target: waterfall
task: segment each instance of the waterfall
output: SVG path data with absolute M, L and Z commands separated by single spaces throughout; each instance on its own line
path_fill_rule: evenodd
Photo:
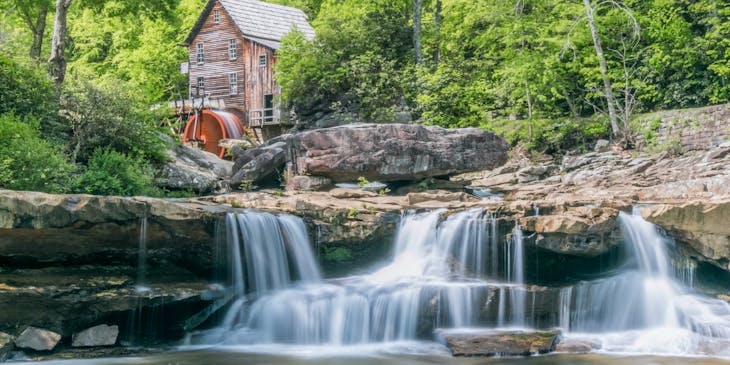
M 320 281 L 302 222 L 294 217 L 251 212 L 228 216 L 230 253 L 236 292 L 255 293 L 255 300 L 238 299 L 230 309 L 224 323 L 226 343 L 277 343 L 341 345 L 410 340 L 430 336 L 434 327 L 455 328 L 485 325 L 480 312 L 489 309 L 489 299 L 496 295 L 510 309 L 498 308 L 505 313 L 499 321 L 502 326 L 524 326 L 526 291 L 523 287 L 523 247 L 521 231 L 517 226 L 509 244 L 499 245 L 495 217 L 480 209 L 453 214 L 444 219 L 442 210 L 418 214 L 406 213 L 401 220 L 395 236 L 393 257 L 386 265 L 366 275 L 349 277 L 330 282 Z M 508 278 L 508 282 L 499 282 L 499 277 Z
M 235 214 L 228 214 L 226 218 L 229 255 L 230 281 L 233 285 L 235 293 L 239 296 L 250 292 L 260 294 L 289 287 L 294 281 L 307 282 L 319 282 L 321 277 L 311 250 L 305 226 L 301 219 L 287 215 L 275 215 L 267 213 L 246 212 Z
M 150 289 L 145 287 L 147 264 L 147 250 L 148 228 L 148 219 L 146 215 L 140 219 L 140 229 L 138 251 L 137 279 L 136 282 L 135 287 L 138 292 L 142 292 Z
M 249 212 L 228 215 L 226 219 L 229 266 L 228 284 L 235 296 L 214 339 L 206 343 L 246 344 L 353 345 L 433 338 L 435 329 L 500 328 L 548 328 L 560 326 L 567 336 L 590 336 L 602 340 L 605 350 L 628 352 L 730 353 L 721 346 L 730 344 L 730 306 L 725 302 L 696 294 L 682 282 L 693 282 L 694 266 L 691 261 L 673 258 L 669 249 L 673 244 L 660 234 L 659 229 L 639 216 L 621 213 L 619 219 L 627 254 L 622 267 L 604 277 L 561 288 L 542 288 L 529 286 L 525 279 L 525 244 L 521 228 L 518 223 L 507 237 L 499 234 L 496 217 L 481 208 L 450 214 L 443 210 L 421 213 L 404 213 L 398 225 L 393 243 L 394 251 L 391 258 L 366 274 L 329 280 L 321 279 L 303 222 L 294 216 Z
M 646 221 L 639 215 L 621 213 L 619 217 L 620 226 L 628 249 L 629 255 L 625 268 L 614 276 L 581 283 L 561 291 L 560 326 L 573 332 L 594 333 L 604 337 L 604 347 L 610 350 L 623 351 L 700 354 L 709 351 L 716 354 L 716 350 L 708 350 L 715 339 L 726 341 L 730 338 L 730 305 L 723 301 L 704 297 L 691 292 L 690 288 L 683 285 L 668 252 L 668 241 L 660 233 L 657 227 Z

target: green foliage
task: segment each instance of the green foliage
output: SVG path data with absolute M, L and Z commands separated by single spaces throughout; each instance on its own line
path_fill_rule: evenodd
M 548 154 L 561 154 L 565 151 L 578 149 L 584 151 L 589 150 L 598 139 L 607 138 L 610 133 L 608 125 L 605 121 L 592 119 L 578 119 L 566 118 L 564 119 L 502 120 L 496 120 L 483 124 L 482 128 L 492 131 L 502 136 L 513 145 L 521 143 L 530 150 Z
M 370 183 L 365 177 L 361 176 L 357 178 L 357 186 L 361 188 L 369 184 Z
M 411 32 L 409 24 L 410 8 L 406 2 L 382 0 L 364 2 L 355 0 L 336 1 L 331 0 L 322 2 L 317 18 L 313 23 L 317 33 L 315 41 L 308 41 L 302 35 L 295 32 L 283 40 L 282 47 L 277 54 L 276 74 L 277 80 L 282 87 L 282 100 L 306 120 L 318 112 L 355 115 L 355 120 L 381 122 L 395 121 L 395 110 L 401 103 L 407 78 L 404 73 L 412 55 Z
M 61 128 L 58 122 L 55 99 L 51 84 L 42 70 L 35 67 L 23 65 L 4 56 L 0 56 L 0 114 L 10 113 L 27 118 L 38 119 L 44 136 L 51 136 L 58 135 Z
M 62 112 L 71 130 L 71 137 L 69 143 L 69 150 L 73 161 L 86 162 L 98 148 L 109 148 L 121 153 L 155 162 L 166 161 L 165 151 L 166 142 L 162 138 L 156 125 L 157 117 L 151 113 L 143 102 L 135 98 L 132 92 L 127 89 L 119 82 L 103 85 L 96 85 L 87 81 L 70 79 L 61 98 Z
M 336 247 L 334 248 L 327 248 L 324 257 L 324 261 L 335 262 L 343 262 L 350 261 L 354 258 L 351 250 L 347 248 L 343 247 Z
M 37 123 L 32 121 L 22 121 L 10 114 L 1 114 L 0 119 L 0 169 L 0 186 L 7 189 L 40 191 L 58 193 L 67 191 L 71 181 L 75 166 L 67 162 L 63 153 L 61 147 L 42 139 Z
M 119 195 L 123 196 L 142 195 L 152 192 L 153 169 L 141 159 L 129 156 L 111 149 L 99 148 L 94 151 L 89 160 L 86 170 L 80 178 L 78 184 L 78 190 L 85 193 L 101 195 Z

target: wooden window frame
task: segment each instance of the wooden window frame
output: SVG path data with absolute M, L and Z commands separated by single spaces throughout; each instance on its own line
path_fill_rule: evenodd
M 216 8 L 213 12 L 213 19 L 215 24 L 220 24 L 221 20 L 220 15 L 220 11 L 217 9 Z
M 204 47 L 204 43 L 197 43 L 196 50 L 196 58 L 197 64 L 201 64 L 205 63 Z
M 205 78 L 202 76 L 198 76 L 196 80 L 197 94 L 196 96 L 204 95 L 205 87 Z
M 238 81 L 237 72 L 232 72 L 228 74 L 229 94 L 230 95 L 238 95 Z
M 229 42 L 228 52 L 229 60 L 233 61 L 237 59 L 237 54 L 238 52 L 237 47 L 237 43 L 235 39 L 230 39 Z
M 259 55 L 258 64 L 259 67 L 266 67 L 268 62 L 268 58 L 266 54 L 261 54 L 263 55 Z

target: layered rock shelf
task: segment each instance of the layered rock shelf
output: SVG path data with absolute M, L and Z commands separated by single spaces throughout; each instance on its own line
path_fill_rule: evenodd
M 378 193 L 357 188 L 326 188 L 333 181 L 351 181 L 361 176 L 389 182 L 389 168 L 373 166 L 374 160 L 350 161 L 358 168 L 325 174 L 322 165 L 335 166 L 325 145 L 334 141 L 359 140 L 358 127 L 349 127 L 326 137 L 300 137 L 269 148 L 299 151 L 295 172 L 323 176 L 303 176 L 291 190 L 261 190 L 190 199 L 161 199 L 58 195 L 0 190 L 0 314 L 0 331 L 10 334 L 0 338 L 0 359 L 11 350 L 13 341 L 1 340 L 18 336 L 29 326 L 50 330 L 70 340 L 73 334 L 100 324 L 119 325 L 120 343 L 136 330 L 118 321 L 138 311 L 142 317 L 161 311 L 176 315 L 158 331 L 173 338 L 182 334 L 183 322 L 221 296 L 215 285 L 225 214 L 250 209 L 295 215 L 303 218 L 320 262 L 333 270 L 371 264 L 390 255 L 392 239 L 403 211 L 444 209 L 444 216 L 476 208 L 494 216 L 499 237 L 509 237 L 517 225 L 523 230 L 528 270 L 525 274 L 532 297 L 555 302 L 560 294 L 555 289 L 540 286 L 564 280 L 576 280 L 610 264 L 608 259 L 620 248 L 622 240 L 617 221 L 618 214 L 639 206 L 642 215 L 668 232 L 690 258 L 730 272 L 730 147 L 678 157 L 663 155 L 637 157 L 621 152 L 607 152 L 565 157 L 561 163 L 531 161 L 515 157 L 502 167 L 502 143 L 482 134 L 463 134 L 457 137 L 476 143 L 494 143 L 495 149 L 486 151 L 490 161 L 464 168 L 436 167 L 438 160 L 429 158 L 428 175 L 410 171 L 408 179 L 426 178 L 425 183 L 392 183 Z M 149 280 L 140 283 L 138 263 L 143 224 Z M 591 351 L 593 343 L 564 345 L 565 351 Z M 329 191 L 311 191 L 313 185 Z M 472 169 L 486 170 L 454 175 Z M 416 160 L 406 165 L 419 166 Z

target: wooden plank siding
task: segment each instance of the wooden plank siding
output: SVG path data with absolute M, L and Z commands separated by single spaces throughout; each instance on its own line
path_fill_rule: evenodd
M 264 105 L 264 96 L 270 94 L 275 96 L 279 94 L 279 89 L 275 82 L 273 68 L 275 61 L 275 53 L 273 49 L 261 45 L 245 38 L 237 26 L 218 0 L 216 1 L 206 20 L 188 47 L 189 53 L 189 82 L 191 93 L 195 93 L 198 78 L 203 76 L 205 84 L 205 93 L 212 100 L 221 99 L 225 102 L 226 110 L 237 115 L 245 125 L 248 125 L 248 111 L 252 109 L 262 109 Z M 231 95 L 229 85 L 229 73 L 237 73 L 237 95 Z M 232 38 L 236 41 L 236 60 L 229 60 L 229 43 Z M 204 63 L 197 63 L 197 48 L 199 43 L 204 44 Z M 267 55 L 267 64 L 264 68 L 259 66 L 259 55 Z M 216 23 L 213 16 L 217 10 L 220 16 L 220 22 Z M 277 112 L 275 118 L 279 116 Z

